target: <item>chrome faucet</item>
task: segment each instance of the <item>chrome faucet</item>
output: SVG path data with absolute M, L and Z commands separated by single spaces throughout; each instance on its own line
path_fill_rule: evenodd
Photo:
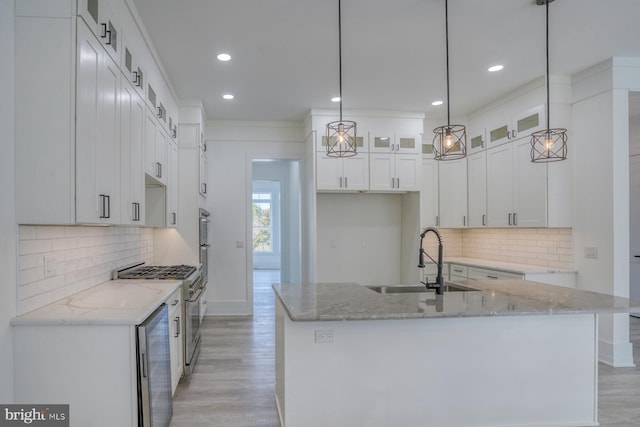
M 441 236 L 438 230 L 433 227 L 427 227 L 420 235 L 419 262 L 418 268 L 422 269 L 425 267 L 424 260 L 424 254 L 433 262 L 437 265 L 437 275 L 434 283 L 429 283 L 427 279 L 419 282 L 425 285 L 427 289 L 435 289 L 437 295 L 442 295 L 444 290 L 444 282 L 442 274 L 443 264 L 443 248 Z M 423 248 L 423 240 L 428 232 L 432 232 L 436 234 L 438 241 L 438 258 L 436 262 Z

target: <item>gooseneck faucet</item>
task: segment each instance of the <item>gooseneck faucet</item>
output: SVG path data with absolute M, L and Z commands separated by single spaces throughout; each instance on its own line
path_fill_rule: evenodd
M 429 289 L 435 289 L 437 295 L 442 295 L 444 290 L 444 282 L 442 274 L 443 264 L 443 248 L 441 236 L 438 230 L 433 227 L 427 227 L 420 235 L 419 262 L 418 268 L 425 268 L 424 259 L 424 254 L 433 262 L 437 265 L 437 275 L 434 283 L 429 283 L 427 278 L 423 283 L 423 281 L 419 282 L 423 284 Z M 438 241 L 438 258 L 436 262 L 423 248 L 423 240 L 427 233 L 432 232 L 436 234 Z

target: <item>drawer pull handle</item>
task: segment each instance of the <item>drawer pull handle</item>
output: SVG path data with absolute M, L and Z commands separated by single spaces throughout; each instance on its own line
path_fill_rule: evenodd
M 490 279 L 498 279 L 498 277 L 496 276 L 490 275 L 485 276 Z

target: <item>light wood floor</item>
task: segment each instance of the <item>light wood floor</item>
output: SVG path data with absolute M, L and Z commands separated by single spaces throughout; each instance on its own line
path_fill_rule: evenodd
M 273 323 L 274 301 L 270 283 L 279 282 L 279 271 L 255 270 L 254 275 L 254 317 L 239 318 L 235 317 L 221 318 L 207 317 L 203 325 L 202 337 L 203 344 L 195 374 L 181 381 L 174 397 L 174 414 L 171 427 L 258 427 L 263 426 L 280 427 L 274 399 L 275 377 L 274 358 L 274 327 Z M 599 383 L 599 418 L 601 427 L 640 427 L 640 319 L 631 318 L 631 338 L 633 343 L 636 368 L 612 368 L 601 364 Z

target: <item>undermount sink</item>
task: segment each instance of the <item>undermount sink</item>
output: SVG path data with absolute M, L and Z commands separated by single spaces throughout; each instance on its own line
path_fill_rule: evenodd
M 384 285 L 382 286 L 368 286 L 366 287 L 378 293 L 383 294 L 412 293 L 432 293 L 436 291 L 433 289 L 428 289 L 423 285 Z M 478 290 L 464 285 L 449 283 L 445 283 L 444 288 L 444 292 L 457 292 L 478 291 Z

